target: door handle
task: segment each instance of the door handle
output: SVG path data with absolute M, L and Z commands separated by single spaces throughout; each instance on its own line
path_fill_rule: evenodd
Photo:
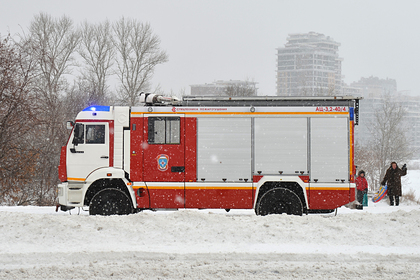
M 171 172 L 185 172 L 185 167 L 183 166 L 172 166 L 171 168 Z
M 101 156 L 101 158 L 106 159 L 110 158 L 107 156 Z

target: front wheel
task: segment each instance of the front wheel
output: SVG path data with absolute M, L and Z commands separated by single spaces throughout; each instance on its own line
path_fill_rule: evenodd
M 289 215 L 302 215 L 303 211 L 303 206 L 301 201 L 299 197 L 292 191 L 288 189 L 282 187 L 278 187 L 270 190 L 263 194 L 256 206 L 255 211 L 257 215 L 261 215 L 263 216 L 271 214 L 280 214 L 285 213 Z
M 97 193 L 92 199 L 89 206 L 89 215 L 102 215 L 106 216 L 113 215 L 127 215 L 133 213 L 133 208 L 132 203 L 130 199 L 123 191 L 116 189 L 104 189 Z

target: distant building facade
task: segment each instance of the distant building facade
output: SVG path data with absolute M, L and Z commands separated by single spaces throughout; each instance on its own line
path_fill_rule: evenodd
M 397 84 L 395 79 L 390 79 L 388 78 L 384 79 L 380 79 L 377 77 L 370 76 L 372 77 L 364 78 L 362 77 L 359 81 L 351 83 L 349 87 L 359 89 L 359 93 L 362 97 L 367 98 L 381 98 L 387 94 L 395 96 L 397 92 Z
M 395 97 L 397 94 L 397 84 L 395 79 L 379 79 L 381 78 L 370 76 L 372 77 L 365 78 L 363 77 L 358 81 L 351 83 L 349 88 L 356 89 L 358 90 L 358 96 L 363 97 L 363 100 L 360 101 L 360 105 L 359 110 L 360 120 L 359 125 L 355 128 L 355 132 L 357 136 L 358 141 L 362 143 L 369 141 L 372 137 L 372 135 L 370 127 L 374 120 L 374 112 L 380 108 L 383 104 L 383 99 L 386 96 L 390 96 Z
M 374 140 L 375 134 L 372 130 L 372 124 L 375 120 L 375 111 L 380 110 L 385 98 L 390 98 L 394 102 L 404 108 L 405 112 L 404 120 L 402 124 L 405 128 L 406 134 L 415 158 L 420 158 L 420 98 L 407 95 L 407 92 L 397 92 L 397 84 L 395 79 L 380 79 L 377 77 L 370 77 L 368 78 L 362 78 L 358 81 L 350 84 L 350 88 L 359 90 L 358 96 L 364 97 L 360 102 L 360 109 L 359 113 L 360 117 L 359 125 L 355 127 L 356 139 L 362 144 L 372 140 Z
M 338 56 L 338 49 L 341 44 L 335 41 L 330 37 L 316 32 L 308 32 L 310 33 L 289 34 L 285 47 L 277 48 L 277 95 L 284 96 L 293 96 L 342 95 L 342 82 L 341 65 L 343 59 Z
M 191 95 L 196 96 L 257 96 L 257 90 L 258 92 L 257 84 L 259 83 L 254 82 L 237 80 L 233 80 L 225 81 L 219 80 L 209 84 L 203 84 L 191 85 Z

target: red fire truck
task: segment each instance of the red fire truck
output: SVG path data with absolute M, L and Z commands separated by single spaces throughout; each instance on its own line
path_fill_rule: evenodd
M 143 105 L 134 107 L 102 106 L 90 106 L 77 115 L 76 120 L 67 124 L 71 132 L 67 145 L 62 147 L 59 171 L 58 199 L 61 210 L 65 211 L 76 207 L 89 207 L 89 213 L 93 215 L 127 214 L 146 209 L 214 208 L 223 209 L 254 209 L 257 215 L 281 213 L 300 215 L 313 212 L 328 212 L 353 201 L 355 196 L 354 127 L 357 123 L 359 97 L 215 97 L 186 96 L 179 100 L 152 94 L 141 94 Z

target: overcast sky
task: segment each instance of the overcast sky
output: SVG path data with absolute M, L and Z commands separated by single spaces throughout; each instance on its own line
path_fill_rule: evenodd
M 169 62 L 157 66 L 153 80 L 154 87 L 158 84 L 167 92 L 171 90 L 177 92 L 183 89 L 189 94 L 191 84 L 211 83 L 216 80 L 249 79 L 259 83 L 259 95 L 275 95 L 276 48 L 284 46 L 289 33 L 305 33 L 312 31 L 325 34 L 341 44 L 339 55 L 343 58 L 342 69 L 344 80 L 348 84 L 363 77 L 375 76 L 383 79 L 388 78 L 396 79 L 398 90 L 411 90 L 412 95 L 420 95 L 420 31 L 420 1 L 414 0 L 365 0 L 361 1 L 317 0 L 270 1 L 220 0 L 203 1 L 191 0 L 164 1 L 160 0 L 145 1 L 141 0 L 70 0 L 66 1 L 28 0 L 0 0 L 0 34 L 4 37 L 9 31 L 12 35 L 27 29 L 34 14 L 42 11 L 58 17 L 64 14 L 71 17 L 77 25 L 85 20 L 92 22 L 99 22 L 108 19 L 114 21 L 123 16 L 150 23 L 154 31 L 161 39 L 161 47 L 169 54 Z

